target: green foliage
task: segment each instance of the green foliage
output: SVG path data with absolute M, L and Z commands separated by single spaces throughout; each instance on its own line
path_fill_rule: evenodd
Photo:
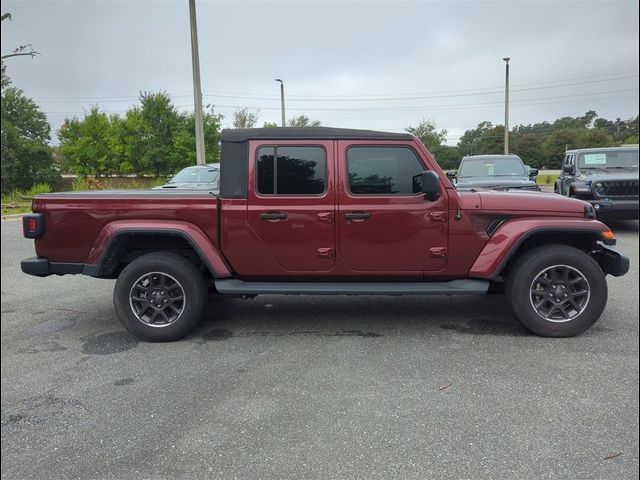
M 242 108 L 236 108 L 233 114 L 233 124 L 232 122 L 234 128 L 253 128 L 257 123 L 259 114 L 259 110 L 255 112 L 250 112 L 246 106 Z
M 425 147 L 433 153 L 433 150 L 441 146 L 442 142 L 444 142 L 447 134 L 447 130 L 437 130 L 434 123 L 429 120 L 423 120 L 415 127 L 408 127 L 406 131 L 420 140 Z
M 264 128 L 274 128 L 279 127 L 277 126 L 279 125 L 274 122 L 264 122 L 263 127 Z
M 302 115 L 292 117 L 288 121 L 288 127 L 317 127 L 321 125 L 321 122 L 318 120 L 311 121 L 306 115 L 302 114 Z
M 50 193 L 53 191 L 51 186 L 49 184 L 45 183 L 37 183 L 39 184 L 35 184 L 29 189 L 25 192 L 25 196 L 30 197 L 46 193 Z
M 538 175 L 536 179 L 536 183 L 539 185 L 550 186 L 554 185 L 556 181 L 559 177 L 559 175 L 545 174 L 547 175 Z
M 123 117 L 115 115 L 108 116 L 94 107 L 81 120 L 77 118 L 67 119 L 58 132 L 60 143 L 59 151 L 64 156 L 67 169 L 81 176 L 94 175 L 98 177 L 125 174 L 151 174 L 159 177 L 176 172 L 184 167 L 196 164 L 195 118 L 193 113 L 179 113 L 166 92 L 152 93 L 145 92 L 140 94 L 140 106 L 131 107 Z M 207 163 L 218 161 L 220 152 L 220 135 L 222 116 L 214 113 L 209 107 L 204 113 L 205 153 Z
M 1 163 L 1 191 L 5 194 L 15 189 L 26 190 L 36 183 L 47 183 L 54 185 L 59 181 L 60 177 L 53 160 L 52 150 L 48 144 L 50 137 L 50 127 L 45 116 L 31 99 L 25 96 L 22 90 L 12 86 L 3 63 L 2 67 L 1 116 L 1 145 L 0 149 Z

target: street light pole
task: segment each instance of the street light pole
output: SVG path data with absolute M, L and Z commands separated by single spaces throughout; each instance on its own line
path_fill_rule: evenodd
M 509 154 L 509 64 L 510 58 L 508 57 L 503 58 L 506 64 L 505 91 L 505 114 L 504 137 L 504 154 L 507 155 Z
M 284 89 L 284 83 L 282 79 L 275 79 L 275 81 L 280 83 L 281 105 L 281 120 L 282 128 L 286 126 L 285 106 Z
M 203 114 L 199 59 L 196 12 L 195 0 L 189 0 L 190 23 L 191 39 L 192 63 L 193 76 L 194 104 L 196 147 L 196 160 L 198 165 L 203 165 L 206 163 L 205 152 Z

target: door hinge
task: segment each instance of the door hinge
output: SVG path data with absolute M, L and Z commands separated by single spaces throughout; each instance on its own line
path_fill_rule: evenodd
M 317 256 L 323 258 L 327 258 L 332 259 L 334 256 L 334 249 L 332 248 L 318 248 L 317 251 Z
M 432 247 L 434 248 L 430 248 L 430 256 L 436 258 L 446 258 L 447 256 L 447 248 L 445 247 Z
M 328 223 L 333 223 L 334 221 L 334 213 L 332 212 L 322 212 L 317 214 L 318 221 Z

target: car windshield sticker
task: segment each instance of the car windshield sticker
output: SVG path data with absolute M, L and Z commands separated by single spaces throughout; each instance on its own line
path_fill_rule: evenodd
M 485 163 L 485 165 L 484 165 L 487 170 L 487 175 L 491 176 L 494 175 L 495 171 L 495 165 L 493 164 Z
M 601 153 L 597 154 L 585 154 L 584 157 L 584 161 L 585 165 L 604 165 L 607 163 L 606 158 L 606 154 L 604 153 Z

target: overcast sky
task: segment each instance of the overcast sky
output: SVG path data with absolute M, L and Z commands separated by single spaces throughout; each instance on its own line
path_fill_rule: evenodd
M 297 2 L 197 1 L 203 100 L 225 116 L 224 124 L 229 127 L 235 106 L 259 109 L 260 122 L 279 122 L 279 87 L 274 78 L 285 80 L 288 116 L 304 114 L 329 126 L 401 131 L 427 118 L 449 132 L 448 142 L 455 144 L 461 133 L 485 120 L 503 124 L 504 57 L 511 56 L 511 124 L 539 122 L 595 109 L 600 116 L 629 118 L 638 114 L 638 1 L 617 1 L 399 2 L 395 1 Z M 188 0 L 146 1 L 19 1 L 2 1 L 2 13 L 11 12 L 13 20 L 2 23 L 2 54 L 8 53 L 19 44 L 32 43 L 39 57 L 8 59 L 8 75 L 46 111 L 55 131 L 65 117 L 80 115 L 94 103 L 105 111 L 122 113 L 137 100 L 138 92 L 163 90 L 171 94 L 180 110 L 193 110 Z

